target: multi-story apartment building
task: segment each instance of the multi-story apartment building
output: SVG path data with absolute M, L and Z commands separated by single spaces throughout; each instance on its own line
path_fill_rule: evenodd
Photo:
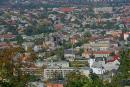
M 47 79 L 51 79 L 56 78 L 54 79 L 58 78 L 56 79 L 64 78 L 68 75 L 67 74 L 71 73 L 69 72 L 77 71 L 73 68 L 46 68 L 48 69 L 44 69 L 44 78 Z
M 79 72 L 84 75 L 87 76 L 89 76 L 90 72 L 90 68 L 89 67 L 85 67 L 83 68 L 77 69 L 73 67 L 69 67 L 67 68 L 50 68 L 44 69 L 44 79 L 62 79 L 66 78 L 69 73 L 74 72 Z

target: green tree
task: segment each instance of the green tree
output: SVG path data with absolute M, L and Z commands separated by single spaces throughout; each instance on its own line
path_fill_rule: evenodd
M 58 58 L 58 60 L 64 60 L 64 48 L 62 46 L 60 49 L 59 47 L 56 51 L 56 54 Z
M 86 38 L 87 37 L 91 37 L 91 33 L 87 31 L 87 32 L 84 33 L 84 37 Z
M 18 35 L 16 38 L 16 39 L 18 42 L 17 43 L 21 45 L 23 43 L 24 39 L 23 40 L 22 36 Z
M 130 68 L 129 70 L 130 64 L 130 60 L 128 56 L 127 57 L 128 52 L 125 50 L 122 52 L 121 53 L 120 64 L 118 72 L 112 79 L 111 84 L 110 82 L 109 87 L 122 87 L 122 83 L 124 85 L 122 81 L 127 81 L 130 77 L 130 72 L 129 74 Z
M 29 75 L 25 74 L 25 75 L 22 74 L 20 69 L 21 65 L 21 63 L 16 63 L 16 65 L 13 59 L 17 53 L 19 53 L 23 52 L 23 49 L 21 48 L 7 48 L 9 49 L 5 49 L 1 50 L 0 55 L 0 87 L 25 87 L 26 84 L 29 80 Z M 16 73 L 17 71 L 17 75 Z
M 84 75 L 83 75 L 79 72 L 72 72 L 69 74 L 68 75 L 66 80 L 67 82 L 65 86 L 66 87 L 104 87 L 104 86 L 101 79 L 95 74 L 91 73 L 89 77 L 87 77 Z
M 67 82 L 65 86 L 66 87 L 81 87 L 89 80 L 86 76 L 82 75 L 78 72 L 72 72 L 69 74 L 68 75 L 66 80 Z

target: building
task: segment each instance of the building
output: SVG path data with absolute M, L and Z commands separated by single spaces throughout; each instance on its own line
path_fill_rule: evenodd
M 26 52 L 30 47 L 32 50 L 33 45 L 34 47 L 34 42 L 26 42 L 22 43 L 22 46 L 25 50 Z
M 56 67 L 65 68 L 69 67 L 69 62 L 65 61 L 52 62 L 44 62 L 37 60 L 39 61 L 36 61 L 35 65 L 38 67 L 42 67 L 44 65 L 48 67 Z
M 65 68 L 69 67 L 69 62 L 65 61 L 60 61 L 58 62 L 50 62 L 48 63 L 48 67 L 52 67 L 56 66 L 57 68 L 57 66 L 61 68 Z
M 76 54 L 76 51 L 73 49 L 66 49 L 68 50 L 64 50 L 64 57 L 67 58 L 75 58 Z
M 102 12 L 105 13 L 112 13 L 113 12 L 113 8 L 111 7 L 100 7 L 98 8 L 94 8 L 95 15 L 96 14 L 98 14 Z
M 102 59 L 104 60 L 98 60 L 97 62 L 96 58 L 91 58 L 88 60 L 89 66 L 92 70 L 94 72 L 92 73 L 99 74 L 103 74 L 108 71 L 117 70 L 118 69 L 120 64 L 118 56 L 117 56 L 113 57 L 113 59 L 108 61 L 106 61 L 103 57 Z
M 55 78 L 60 79 L 61 77 L 61 79 L 66 77 L 68 73 L 69 75 L 70 72 L 77 71 L 73 68 L 46 68 L 48 69 L 44 69 L 44 78 L 47 79 L 53 79 L 53 78 L 57 79 Z
M 100 41 L 101 40 L 97 41 L 91 42 L 88 44 L 84 44 L 82 47 L 85 49 L 91 49 L 93 51 L 97 51 L 108 50 L 108 49 L 110 46 L 110 41 L 108 40 L 102 40 Z
M 47 87 L 64 87 L 63 84 L 53 84 L 49 83 L 51 84 L 47 84 Z
M 89 76 L 90 72 L 90 68 L 88 67 L 82 67 L 79 69 L 73 68 L 75 67 L 61 68 L 55 68 L 57 67 L 53 68 L 55 67 L 51 68 L 44 69 L 44 78 L 47 79 L 61 79 L 66 78 L 67 74 L 71 73 L 72 72 L 82 72 L 80 73 L 86 76 Z
M 0 39 L 2 40 L 3 39 L 12 39 L 16 38 L 16 35 L 8 34 L 2 34 L 4 35 L 0 35 Z
M 110 51 L 98 51 L 96 52 L 95 52 L 92 54 L 96 57 L 109 57 L 112 52 Z
M 22 73 L 23 74 L 27 74 L 31 75 L 42 76 L 43 74 L 42 69 L 40 68 L 35 68 L 32 67 L 28 68 L 20 68 L 20 69 Z

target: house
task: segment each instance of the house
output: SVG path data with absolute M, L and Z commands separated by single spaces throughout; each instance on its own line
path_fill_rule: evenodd
M 102 59 L 97 61 L 97 58 L 91 58 L 88 60 L 89 66 L 92 70 L 94 72 L 92 73 L 99 74 L 103 74 L 108 71 L 117 70 L 118 69 L 120 64 L 119 60 L 119 56 L 115 55 L 117 56 L 115 56 L 110 60 L 106 60 L 108 59 L 102 58 Z
M 22 74 L 25 75 L 26 74 L 38 76 L 42 76 L 43 74 L 43 72 L 41 68 L 38 68 L 33 65 L 31 65 L 31 67 L 20 68 Z
M 66 49 L 68 50 L 64 50 L 64 56 L 66 59 L 71 58 L 75 58 L 76 56 L 76 51 L 72 49 Z
M 106 63 L 103 61 L 95 62 L 95 59 L 89 59 L 88 63 L 89 62 L 90 69 L 91 68 L 93 73 L 98 74 L 104 74 L 106 71 L 103 66 L 103 63 Z
M 62 24 L 55 24 L 54 26 L 56 30 L 60 30 L 64 28 L 64 25 Z
M 27 52 L 28 49 L 33 47 L 34 43 L 35 42 L 24 42 L 23 44 L 22 42 L 22 46 Z
M 0 42 L 0 49 L 3 49 L 13 47 L 18 47 L 20 46 L 15 43 L 11 42 L 10 43 L 4 42 Z
M 87 44 L 85 44 L 81 47 L 85 49 L 90 49 L 94 51 L 102 51 L 106 50 L 104 51 L 108 50 L 108 49 L 110 46 L 110 41 L 106 40 L 99 40 L 95 41 L 92 41 Z
M 58 8 L 54 10 L 61 13 L 69 13 L 74 11 L 76 9 L 72 8 L 66 7 L 64 8 Z
M 96 57 L 109 57 L 112 52 L 110 51 L 96 51 L 98 52 L 93 52 L 93 55 Z
M 89 58 L 90 58 L 90 57 L 92 54 L 96 57 L 109 57 L 110 56 L 112 52 L 111 51 L 107 51 L 103 50 L 105 51 L 85 51 L 82 53 L 82 57 Z
M 97 14 L 101 12 L 106 13 L 112 13 L 113 12 L 113 8 L 111 7 L 100 7 L 98 8 L 94 8 L 95 15 L 96 14 Z
M 116 60 L 112 62 L 108 62 L 102 66 L 106 69 L 104 70 L 108 71 L 117 70 L 118 69 L 120 64 L 119 60 Z
M 64 87 L 63 84 L 54 84 L 51 83 L 47 84 L 47 87 Z
M 23 39 L 28 41 L 33 40 L 34 40 L 34 37 L 32 36 L 22 35 L 22 37 Z
M 82 53 L 82 57 L 89 58 L 90 58 L 90 54 L 91 56 L 92 52 L 86 50 Z
M 16 38 L 16 35 L 8 34 L 2 34 L 1 36 L 0 34 L 0 39 L 12 39 Z
M 59 61 L 57 62 L 50 62 L 48 63 L 48 67 L 57 67 L 57 66 L 61 68 L 65 68 L 69 67 L 69 62 L 65 61 Z
M 34 52 L 40 52 L 38 51 L 42 50 L 42 46 L 40 45 L 35 45 L 33 48 Z
M 130 32 L 126 32 L 125 34 L 124 32 L 124 40 L 128 40 L 128 39 L 130 36 Z
M 53 20 L 56 20 L 56 15 L 52 14 L 51 14 L 47 17 Z

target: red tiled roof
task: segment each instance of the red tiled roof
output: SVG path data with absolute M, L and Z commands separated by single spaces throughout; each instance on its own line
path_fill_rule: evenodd
M 114 56 L 113 59 L 115 60 L 119 60 L 120 58 L 120 56 L 118 54 Z
M 3 42 L 0 43 L 0 48 L 7 48 L 12 46 L 14 45 L 9 43 Z
M 94 52 L 94 54 L 109 54 L 113 52 L 110 51 L 96 51 L 98 52 Z
M 56 24 L 55 27 L 57 30 L 60 30 L 64 27 L 63 24 Z
M 114 62 L 115 60 L 119 60 L 120 58 L 118 54 L 114 56 L 113 55 L 113 59 L 106 62 Z
M 0 38 L 10 39 L 11 38 L 15 38 L 16 36 L 17 35 L 7 34 L 3 34 L 5 35 L 0 35 Z
M 58 11 L 65 12 L 65 13 L 74 11 L 74 8 L 59 8 Z
M 63 87 L 63 84 L 47 84 L 47 87 Z
M 9 46 L 9 44 L 5 43 L 0 43 L 0 47 Z

